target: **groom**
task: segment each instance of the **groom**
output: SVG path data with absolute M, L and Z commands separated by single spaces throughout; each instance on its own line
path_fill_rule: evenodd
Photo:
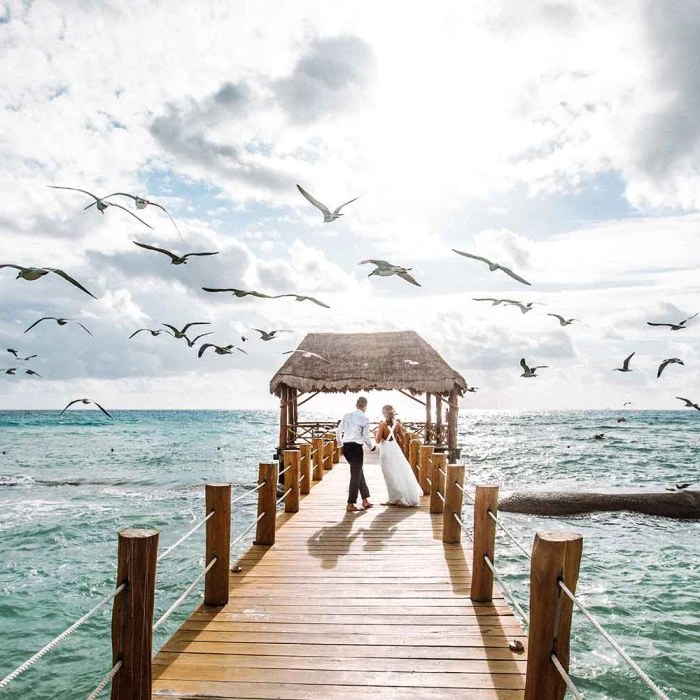
M 342 445 L 343 453 L 350 466 L 350 479 L 347 511 L 354 512 L 361 510 L 357 508 L 356 503 L 359 491 L 362 497 L 362 508 L 370 508 L 374 505 L 368 500 L 370 495 L 363 472 L 363 443 L 373 452 L 377 446 L 372 446 L 369 429 L 369 421 L 365 414 L 368 400 L 364 397 L 358 397 L 356 404 L 356 410 L 345 415 L 340 422 L 336 431 L 338 444 Z

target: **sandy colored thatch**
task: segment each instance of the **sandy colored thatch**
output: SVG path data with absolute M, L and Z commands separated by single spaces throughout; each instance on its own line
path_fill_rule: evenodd
M 334 333 L 312 333 L 307 335 L 298 348 L 316 353 L 329 360 L 328 364 L 316 358 L 308 358 L 299 353 L 291 355 L 273 378 L 270 385 L 271 392 L 279 396 L 283 384 L 303 392 L 352 392 L 374 390 L 404 390 L 415 394 L 427 392 L 446 395 L 455 388 L 461 394 L 468 384 L 429 344 L 413 331 L 346 334 Z M 420 364 L 411 364 L 407 360 Z

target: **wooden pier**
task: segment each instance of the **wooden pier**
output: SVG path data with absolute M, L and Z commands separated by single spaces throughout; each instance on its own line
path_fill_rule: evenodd
M 309 495 L 302 495 L 298 513 L 278 513 L 274 546 L 252 545 L 239 561 L 241 573 L 231 573 L 229 602 L 220 608 L 198 607 L 153 660 L 153 697 L 189 698 L 304 699 L 343 700 L 353 698 L 452 700 L 457 698 L 514 700 L 524 698 L 527 653 L 512 653 L 508 644 L 518 639 L 528 646 L 522 627 L 496 588 L 491 602 L 481 603 L 470 600 L 472 552 L 466 544 L 443 544 L 443 515 L 430 513 L 430 496 L 416 509 L 380 506 L 386 494 L 375 452 L 366 456 L 366 475 L 376 507 L 358 514 L 345 513 L 349 469 L 343 460 L 314 484 Z

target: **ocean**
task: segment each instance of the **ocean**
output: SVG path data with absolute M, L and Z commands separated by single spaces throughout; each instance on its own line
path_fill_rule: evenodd
M 125 527 L 154 527 L 160 531 L 161 549 L 176 540 L 204 515 L 203 483 L 223 480 L 234 484 L 234 496 L 256 483 L 258 463 L 272 459 L 278 430 L 276 411 L 116 411 L 114 422 L 93 411 L 71 411 L 59 419 L 56 412 L 0 412 L 0 679 L 16 667 L 115 588 L 117 531 Z M 578 591 L 589 609 L 672 699 L 700 699 L 700 523 L 624 513 L 600 514 L 555 519 L 503 513 L 501 519 L 527 547 L 537 530 L 567 529 L 584 535 L 584 551 Z M 503 491 L 518 489 L 666 488 L 679 481 L 700 482 L 700 413 L 690 411 L 463 412 L 460 421 L 460 439 L 469 482 L 499 483 Z M 107 607 L 2 692 L 0 698 L 85 698 L 111 666 L 110 627 L 111 607 Z M 585 697 L 635 700 L 652 696 L 582 615 L 574 611 L 571 674 Z M 201 529 L 158 566 L 156 616 L 165 611 L 204 566 L 203 533 Z M 528 561 L 506 537 L 498 536 L 495 562 L 521 604 L 528 605 Z M 201 599 L 194 593 L 155 636 L 154 649 L 159 648 Z M 234 507 L 233 537 L 254 519 L 255 506 Z M 324 419 L 323 415 L 301 413 L 300 420 Z M 627 423 L 616 424 L 619 414 L 627 416 Z M 592 439 L 599 432 L 606 433 L 605 441 Z M 238 546 L 242 552 L 253 537 Z

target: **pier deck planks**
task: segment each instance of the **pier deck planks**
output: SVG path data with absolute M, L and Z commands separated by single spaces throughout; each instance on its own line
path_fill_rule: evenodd
M 428 513 L 428 496 L 418 509 L 385 508 L 379 505 L 386 495 L 375 453 L 366 456 L 366 476 L 376 507 L 360 514 L 344 514 L 349 470 L 342 461 L 302 498 L 298 514 L 278 514 L 276 544 L 270 548 L 252 545 L 239 562 L 243 573 L 231 575 L 229 604 L 222 608 L 198 607 L 154 658 L 153 698 L 207 698 L 259 700 L 349 700 L 368 695 L 377 700 L 488 700 L 522 700 L 527 654 L 513 654 L 507 646 L 513 638 L 527 642 L 520 625 L 497 589 L 492 603 L 472 603 L 469 597 L 471 552 L 466 541 L 461 546 L 441 543 L 441 516 Z

